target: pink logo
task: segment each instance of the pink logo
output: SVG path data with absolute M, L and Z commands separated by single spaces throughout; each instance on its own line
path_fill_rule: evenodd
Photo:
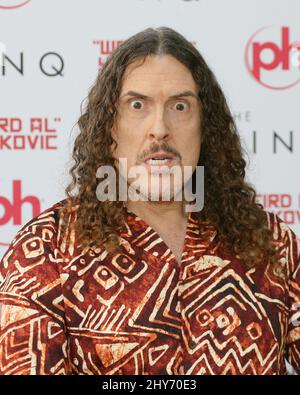
M 35 196 L 28 196 L 22 197 L 21 180 L 13 180 L 13 192 L 12 201 L 5 197 L 0 195 L 0 204 L 4 209 L 4 213 L 0 219 L 0 225 L 4 225 L 8 223 L 12 218 L 13 222 L 13 225 L 22 225 L 22 206 L 26 203 L 31 205 L 32 209 L 32 218 L 40 214 L 41 210 L 40 200 Z
M 0 0 L 0 9 L 9 9 L 7 10 L 19 8 L 24 6 L 30 2 L 32 0 L 22 0 L 24 1 L 16 0 Z
M 300 41 L 290 42 L 290 28 L 285 26 L 280 29 L 280 37 L 278 37 L 278 30 L 267 26 L 255 32 L 250 38 L 246 45 L 245 52 L 245 62 L 248 71 L 257 82 L 267 88 L 272 89 L 279 90 L 291 88 L 300 82 Z M 273 36 L 273 41 L 269 38 Z

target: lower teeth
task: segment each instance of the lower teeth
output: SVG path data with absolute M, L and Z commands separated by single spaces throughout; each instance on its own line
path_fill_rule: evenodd
M 157 159 L 159 160 L 150 159 L 149 161 L 148 159 L 148 163 L 151 165 L 155 165 L 166 164 L 168 161 L 168 159 Z

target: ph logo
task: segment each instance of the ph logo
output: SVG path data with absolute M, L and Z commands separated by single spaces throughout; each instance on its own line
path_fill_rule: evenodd
M 0 9 L 4 9 L 9 10 L 19 8 L 24 6 L 30 2 L 32 0 L 22 0 L 24 1 L 18 0 L 0 0 Z
M 270 89 L 281 90 L 290 88 L 296 85 L 300 82 L 300 41 L 295 41 L 291 42 L 291 32 L 289 27 L 285 26 L 280 29 L 272 27 L 264 27 L 253 34 L 250 38 L 246 45 L 245 52 L 245 61 L 247 70 L 256 81 L 263 86 Z
M 14 225 L 22 225 L 22 206 L 25 204 L 30 204 L 32 208 L 32 217 L 38 216 L 41 211 L 41 206 L 39 198 L 35 196 L 31 195 L 26 196 L 22 197 L 22 180 L 13 180 L 13 187 L 12 200 L 10 200 L 6 197 L 0 195 L 0 226 L 8 223 L 12 219 Z M 3 213 L 1 217 L 1 212 Z

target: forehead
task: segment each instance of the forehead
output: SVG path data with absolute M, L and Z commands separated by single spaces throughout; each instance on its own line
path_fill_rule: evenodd
M 126 90 L 130 89 L 135 90 L 139 90 L 143 89 L 147 92 L 141 92 L 146 94 L 158 90 L 162 91 L 164 90 L 169 92 L 175 89 L 177 91 L 183 89 L 189 89 L 197 93 L 197 85 L 189 69 L 174 57 L 170 55 L 155 55 L 146 57 L 144 60 L 140 59 L 137 60 L 128 66 L 124 74 L 122 84 L 122 93 Z

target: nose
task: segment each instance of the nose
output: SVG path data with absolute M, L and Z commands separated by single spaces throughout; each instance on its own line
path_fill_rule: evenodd
M 157 109 L 153 115 L 149 129 L 148 135 L 151 140 L 163 140 L 168 138 L 169 136 L 169 130 L 166 121 L 165 116 L 164 109 Z

